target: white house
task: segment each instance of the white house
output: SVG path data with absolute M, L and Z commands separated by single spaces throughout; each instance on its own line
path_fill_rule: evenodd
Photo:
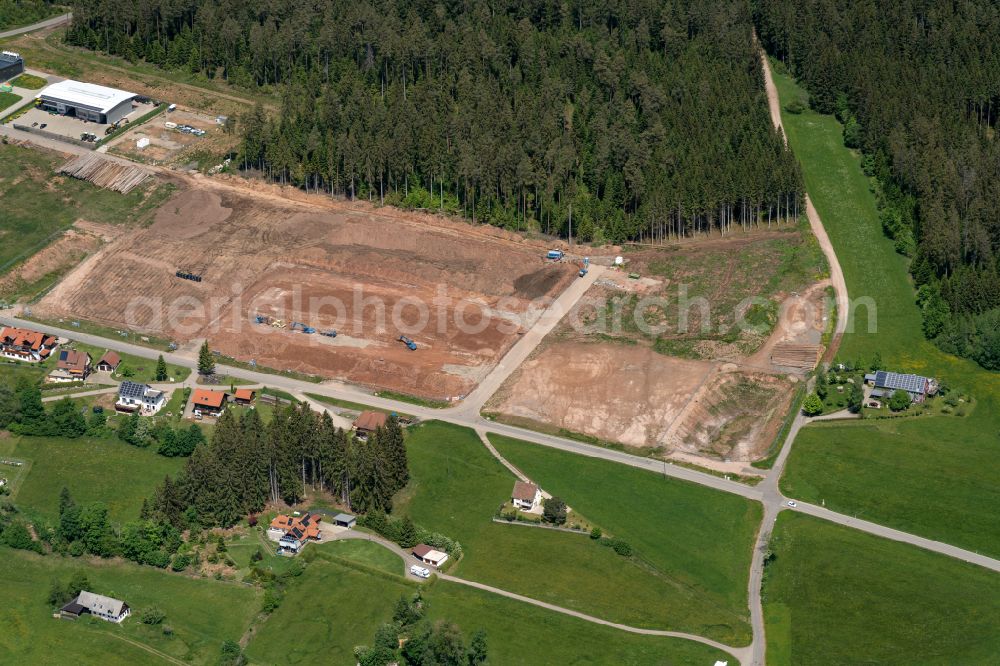
M 116 623 L 120 623 L 131 614 L 131 610 L 127 603 L 119 600 L 81 590 L 79 596 L 61 608 L 60 612 L 63 617 L 76 618 L 85 613 L 89 613 L 103 620 Z
M 541 492 L 538 486 L 529 482 L 517 481 L 514 486 L 511 496 L 511 500 L 514 507 L 526 511 L 532 511 L 538 507 L 542 498 Z
M 155 414 L 166 404 L 166 396 L 164 392 L 154 389 L 148 385 L 124 380 L 119 387 L 118 398 L 115 406 L 117 411 L 133 412 L 137 411 L 149 415 Z

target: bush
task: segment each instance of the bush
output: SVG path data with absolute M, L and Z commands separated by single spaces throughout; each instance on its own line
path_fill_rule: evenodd
M 591 539 L 599 540 L 602 536 L 602 531 L 600 527 L 594 527 L 589 534 Z
M 162 623 L 166 616 L 162 610 L 155 606 L 151 606 L 144 609 L 140 614 L 140 620 L 143 624 L 150 625 L 158 625 Z
M 171 566 L 172 570 L 177 572 L 182 571 L 190 565 L 191 559 L 189 555 L 185 554 L 177 554 L 174 558 Z
M 623 540 L 616 538 L 610 538 L 608 539 L 602 539 L 598 542 L 609 547 L 610 547 L 618 554 L 624 557 L 629 557 L 633 554 L 633 550 L 629 543 Z
M 785 105 L 785 110 L 789 113 L 797 115 L 803 113 L 807 107 L 802 100 L 797 98 Z

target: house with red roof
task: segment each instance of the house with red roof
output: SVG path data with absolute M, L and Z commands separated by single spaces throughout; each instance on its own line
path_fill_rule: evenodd
M 56 337 L 32 330 L 13 327 L 3 327 L 0 331 L 0 355 L 5 357 L 28 362 L 38 362 L 47 359 L 58 342 Z
M 320 528 L 321 515 L 308 513 L 302 514 L 297 514 L 289 515 L 282 514 L 275 517 L 269 525 L 268 533 L 271 538 L 278 541 L 280 550 L 294 554 L 299 552 L 308 541 L 318 541 L 323 537 Z
M 192 405 L 197 414 L 218 416 L 224 409 L 229 395 L 224 391 L 195 388 L 190 399 Z

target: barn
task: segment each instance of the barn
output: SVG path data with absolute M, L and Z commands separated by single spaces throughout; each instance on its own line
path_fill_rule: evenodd
M 99 85 L 69 80 L 64 80 L 49 86 L 38 96 L 41 108 L 67 116 L 72 116 L 93 122 L 104 124 L 114 124 L 132 112 L 132 103 L 137 94 Z

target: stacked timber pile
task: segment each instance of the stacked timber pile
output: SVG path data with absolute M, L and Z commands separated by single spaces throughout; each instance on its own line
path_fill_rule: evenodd
M 146 180 L 151 175 L 147 171 L 137 166 L 110 161 L 96 154 L 89 154 L 69 161 L 59 169 L 60 173 L 79 179 L 88 181 L 99 187 L 126 194 Z
M 774 365 L 807 369 L 813 369 L 818 362 L 821 349 L 820 345 L 780 343 L 774 346 L 771 356 L 771 361 Z

